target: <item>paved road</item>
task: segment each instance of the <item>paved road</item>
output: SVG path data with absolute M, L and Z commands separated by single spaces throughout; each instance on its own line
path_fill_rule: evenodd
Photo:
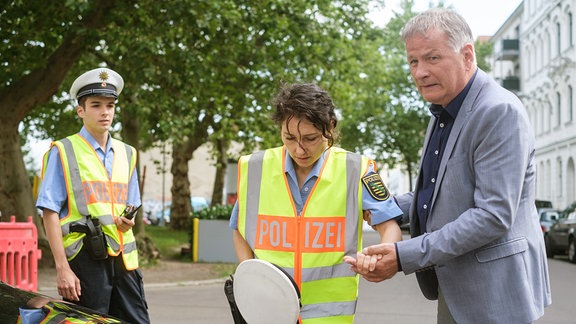
M 361 278 L 356 323 L 382 324 L 387 323 L 418 324 L 435 323 L 436 303 L 426 300 L 420 293 L 415 277 L 411 275 L 398 274 L 391 280 L 376 284 L 367 282 Z M 150 312 L 153 323 L 190 323 L 207 324 L 220 323 L 224 324 L 233 322 L 227 302 L 224 296 L 222 282 L 200 285 L 165 287 L 147 287 L 147 297 L 150 307 Z M 576 265 L 568 263 L 567 259 L 553 259 L 549 261 L 553 293 L 553 305 L 547 309 L 544 317 L 536 323 L 547 324 L 576 323 L 576 316 L 574 300 L 574 293 L 576 289 Z M 374 242 L 377 238 L 369 234 L 365 238 L 366 243 Z
M 217 280 L 200 284 L 186 283 L 174 285 L 157 285 L 149 284 L 145 286 L 152 323 L 165 323 L 176 324 L 183 323 L 206 324 L 233 324 L 233 320 L 223 292 L 223 280 Z M 356 323 L 383 324 L 387 323 L 418 324 L 435 323 L 436 303 L 426 300 L 420 293 L 415 277 L 411 275 L 398 274 L 391 280 L 376 284 L 367 282 L 361 278 Z M 545 316 L 536 322 L 540 324 L 576 324 L 576 315 L 574 299 L 574 293 L 576 289 L 576 265 L 570 263 L 565 259 L 556 258 L 549 261 L 553 295 L 553 305 L 546 310 Z M 377 238 L 370 233 L 365 238 L 367 245 Z M 41 291 L 46 295 L 51 292 Z

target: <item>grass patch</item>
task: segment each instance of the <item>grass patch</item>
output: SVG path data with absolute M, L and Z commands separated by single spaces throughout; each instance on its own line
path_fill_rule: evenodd
M 189 234 L 187 230 L 178 231 L 172 230 L 168 227 L 164 226 L 147 226 L 145 230 L 146 234 L 150 237 L 160 252 L 163 259 L 174 260 L 191 261 L 190 257 L 181 257 L 181 247 L 189 247 Z
M 235 263 L 215 263 L 217 264 L 213 264 L 213 269 L 212 271 L 217 274 L 219 279 L 220 278 L 229 277 L 229 275 L 234 273 L 236 268 L 239 265 Z

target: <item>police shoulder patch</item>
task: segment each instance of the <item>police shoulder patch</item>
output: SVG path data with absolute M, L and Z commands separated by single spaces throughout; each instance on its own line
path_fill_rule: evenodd
M 373 174 L 367 175 L 362 178 L 362 182 L 371 196 L 375 199 L 380 201 L 384 201 L 388 199 L 390 195 L 388 190 L 384 184 L 379 174 L 375 173 Z

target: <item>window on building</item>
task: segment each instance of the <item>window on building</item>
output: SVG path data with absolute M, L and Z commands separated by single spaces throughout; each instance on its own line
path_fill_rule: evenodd
M 573 110 L 573 89 L 571 85 L 568 85 L 568 99 L 567 97 L 568 102 L 567 121 L 568 123 L 572 122 L 573 118 L 574 111 Z
M 550 160 L 546 160 L 545 171 L 545 184 L 544 195 L 547 199 L 552 197 L 552 173 L 551 162 Z
M 538 62 L 537 63 L 536 70 L 540 70 L 544 65 L 544 45 L 543 47 L 544 42 L 540 36 L 538 39 L 538 41 L 539 45 L 537 51 Z
M 561 28 L 560 23 L 556 23 L 557 39 L 557 53 L 555 53 L 559 56 L 561 52 Z
M 561 122 L 561 94 L 558 92 L 556 92 L 556 126 L 560 126 Z
M 568 13 L 568 17 L 569 27 L 568 31 L 569 37 L 569 44 L 571 48 L 573 45 L 573 17 L 571 13 Z
M 557 162 L 556 171 L 558 176 L 556 182 L 556 195 L 557 197 L 561 197 L 562 195 L 562 161 L 560 157 L 557 158 Z
M 547 98 L 548 103 L 548 107 L 547 109 L 543 109 L 543 113 L 546 110 L 548 110 L 548 112 L 543 114 L 546 121 L 544 132 L 547 133 L 549 133 L 552 127 L 552 125 L 553 117 L 552 119 L 553 113 L 553 107 L 549 100 Z
M 547 29 L 546 35 L 547 33 L 548 40 L 548 44 L 547 48 L 548 50 L 548 54 L 547 61 L 549 61 L 552 57 L 552 51 L 553 47 L 552 42 L 552 37 L 549 31 Z

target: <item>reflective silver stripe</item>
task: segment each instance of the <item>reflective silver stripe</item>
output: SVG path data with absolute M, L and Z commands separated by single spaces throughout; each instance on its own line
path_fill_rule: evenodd
M 65 236 L 69 234 L 70 232 L 70 223 L 66 223 L 66 224 L 61 225 L 62 232 L 62 236 Z
M 63 145 L 65 150 L 68 163 L 69 171 L 71 177 L 72 187 L 74 194 L 76 205 L 79 212 L 82 216 L 87 217 L 89 214 L 86 200 L 83 189 L 78 163 L 71 142 L 68 138 L 65 138 L 60 141 Z
M 124 243 L 123 248 L 123 252 L 127 254 L 136 250 L 137 250 L 137 246 L 136 241 L 134 241 L 130 242 Z M 109 247 L 113 250 L 117 252 L 121 249 L 119 243 L 114 240 L 110 237 L 106 235 L 105 237 Z
M 129 145 L 124 143 L 125 147 L 126 155 L 127 155 L 128 165 L 129 171 L 131 168 L 131 164 L 132 154 L 133 152 L 130 146 Z
M 65 251 L 67 258 L 70 258 L 74 256 L 80 250 L 83 245 L 83 240 L 81 239 L 79 239 L 67 247 L 66 246 Z
M 98 219 L 101 225 L 104 226 L 111 225 L 115 225 L 114 218 L 111 216 L 113 215 L 101 215 L 103 216 L 98 216 Z
M 307 319 L 327 317 L 331 316 L 352 315 L 355 313 L 357 301 L 350 301 L 348 302 L 334 302 L 318 304 L 313 304 L 303 305 L 301 310 L 300 315 L 303 320 Z
M 347 249 L 344 254 L 356 257 L 357 247 L 357 243 L 359 239 L 358 234 L 359 219 L 358 218 L 359 213 L 358 202 L 358 192 L 361 175 L 362 163 L 362 156 L 355 153 L 348 152 L 346 158 L 346 173 L 347 177 L 346 181 L 347 185 L 346 210 L 346 245 Z
M 353 277 L 357 274 L 350 270 L 350 265 L 346 263 L 342 263 L 331 266 L 310 268 L 302 268 L 302 281 L 307 282 L 329 278 L 348 277 Z
M 249 157 L 248 166 L 247 196 L 245 210 L 246 215 L 245 238 L 248 243 L 254 248 L 255 237 L 257 229 L 256 230 L 259 205 L 262 174 L 263 160 L 265 151 L 260 151 L 253 154 Z
M 135 241 L 127 243 L 124 243 L 123 253 L 127 254 L 136 250 L 137 250 L 137 245 Z
M 282 267 L 283 270 L 290 275 L 291 278 L 294 278 L 294 268 L 289 267 L 291 268 Z
M 118 243 L 113 239 L 107 235 L 105 235 L 105 237 L 109 247 L 113 250 L 117 252 L 118 250 L 119 252 L 120 247 L 119 243 Z

